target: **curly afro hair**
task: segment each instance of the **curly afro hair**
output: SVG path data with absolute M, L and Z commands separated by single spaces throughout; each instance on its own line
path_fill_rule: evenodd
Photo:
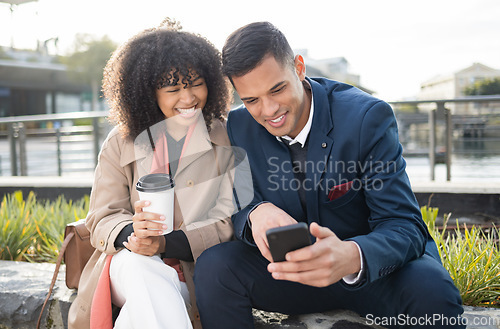
M 103 91 L 110 107 L 110 114 L 108 119 L 119 128 L 123 137 L 133 139 L 149 127 L 165 119 L 156 101 L 156 90 L 178 81 L 179 75 L 183 77 L 182 83 L 188 86 L 192 83 L 191 79 L 198 76 L 205 78 L 208 91 L 208 95 L 206 104 L 202 111 L 205 122 L 209 130 L 213 119 L 223 120 L 227 111 L 230 98 L 229 85 L 222 72 L 220 52 L 206 39 L 196 34 L 180 31 L 179 23 L 166 19 L 167 26 L 145 30 L 130 39 L 115 51 L 108 62 L 104 70 Z

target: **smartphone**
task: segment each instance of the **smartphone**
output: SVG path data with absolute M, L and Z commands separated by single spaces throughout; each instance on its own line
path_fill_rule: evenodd
M 271 254 L 274 262 L 278 262 L 285 261 L 285 256 L 288 252 L 302 248 L 311 244 L 311 240 L 307 224 L 301 221 L 300 223 L 284 226 L 273 228 L 266 231 L 267 238 Z

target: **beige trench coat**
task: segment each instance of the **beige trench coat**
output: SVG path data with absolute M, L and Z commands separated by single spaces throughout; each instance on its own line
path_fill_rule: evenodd
M 175 198 L 174 221 L 185 233 L 190 244 L 195 261 L 204 250 L 216 244 L 230 240 L 234 236 L 230 217 L 233 212 L 232 191 L 232 176 L 227 174 L 233 160 L 229 140 L 223 123 L 215 120 L 208 134 L 203 120 L 199 120 L 193 133 L 186 147 L 175 176 Z M 68 317 L 68 328 L 73 329 L 88 329 L 90 325 L 90 316 L 91 304 L 98 280 L 103 268 L 106 255 L 116 254 L 119 250 L 115 249 L 114 242 L 117 236 L 123 228 L 132 222 L 134 202 L 139 199 L 135 186 L 143 168 L 151 168 L 152 153 L 135 147 L 133 142 L 127 139 L 123 139 L 115 128 L 108 136 L 102 146 L 92 188 L 89 212 L 85 223 L 91 234 L 91 243 L 96 249 L 83 271 L 79 284 L 78 294 L 71 306 Z M 189 313 L 195 328 L 201 328 L 195 300 L 192 276 L 194 271 L 194 262 L 181 262 L 189 290 L 192 304 Z

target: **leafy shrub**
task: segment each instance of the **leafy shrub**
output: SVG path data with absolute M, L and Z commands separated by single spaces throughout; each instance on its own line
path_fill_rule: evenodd
M 37 202 L 35 194 L 31 191 L 24 200 L 22 192 L 18 191 L 11 194 L 5 195 L 0 206 L 0 259 L 7 260 L 41 262 L 53 262 L 57 259 L 59 247 L 62 243 L 66 224 L 84 218 L 88 212 L 89 200 L 88 195 L 75 202 L 66 200 L 62 195 L 55 201 Z M 442 263 L 449 273 L 460 292 L 464 304 L 472 306 L 500 307 L 500 254 L 498 248 L 498 238 L 500 230 L 494 227 L 488 231 L 477 227 L 468 228 L 464 225 L 462 229 L 457 222 L 455 230 L 448 230 L 447 226 L 450 214 L 444 216 L 444 224 L 442 228 L 436 227 L 436 220 L 438 213 L 438 209 L 425 206 L 421 208 L 423 218 L 438 247 Z
M 6 260 L 16 260 L 14 261 L 24 260 L 24 256 L 32 245 L 33 237 L 36 232 L 36 227 L 31 219 L 30 211 L 35 203 L 33 194 L 30 194 L 26 200 L 24 200 L 21 192 L 16 192 L 10 195 L 5 195 L 0 206 L 0 258 Z
M 462 228 L 457 221 L 455 230 L 446 230 L 450 214 L 444 216 L 444 223 L 442 228 L 436 228 L 435 223 L 438 212 L 438 208 L 429 208 L 425 206 L 420 209 L 424 219 L 438 247 L 442 263 L 449 273 L 460 292 L 464 304 L 472 306 L 495 307 L 500 307 L 500 256 L 498 243 L 499 229 L 495 227 L 487 230 L 473 226 L 469 228 L 464 224 Z
M 87 196 L 75 202 L 66 200 L 63 196 L 59 196 L 55 201 L 38 202 L 34 193 L 30 192 L 25 200 L 21 191 L 17 191 L 11 194 L 5 195 L 0 206 L 0 259 L 7 260 L 41 262 L 56 262 L 58 252 L 63 240 L 64 230 L 67 223 L 75 221 L 85 217 L 88 211 L 89 197 Z

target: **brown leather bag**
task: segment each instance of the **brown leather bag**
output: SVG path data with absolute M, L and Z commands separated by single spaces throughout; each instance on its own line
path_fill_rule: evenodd
M 80 277 L 84 267 L 95 250 L 90 242 L 90 234 L 85 225 L 85 220 L 83 219 L 76 222 L 67 224 L 65 229 L 64 240 L 59 252 L 53 276 L 48 293 L 41 309 L 37 323 L 37 329 L 41 328 L 40 327 L 42 316 L 47 303 L 49 300 L 58 275 L 60 266 L 63 259 L 66 265 L 66 286 L 71 289 L 77 289 Z
M 81 274 L 83 269 L 95 250 L 90 241 L 90 233 L 86 228 L 84 219 L 79 221 L 67 224 L 65 231 L 65 240 L 69 239 L 64 256 L 64 262 L 66 265 L 66 284 L 68 288 L 77 289 Z

